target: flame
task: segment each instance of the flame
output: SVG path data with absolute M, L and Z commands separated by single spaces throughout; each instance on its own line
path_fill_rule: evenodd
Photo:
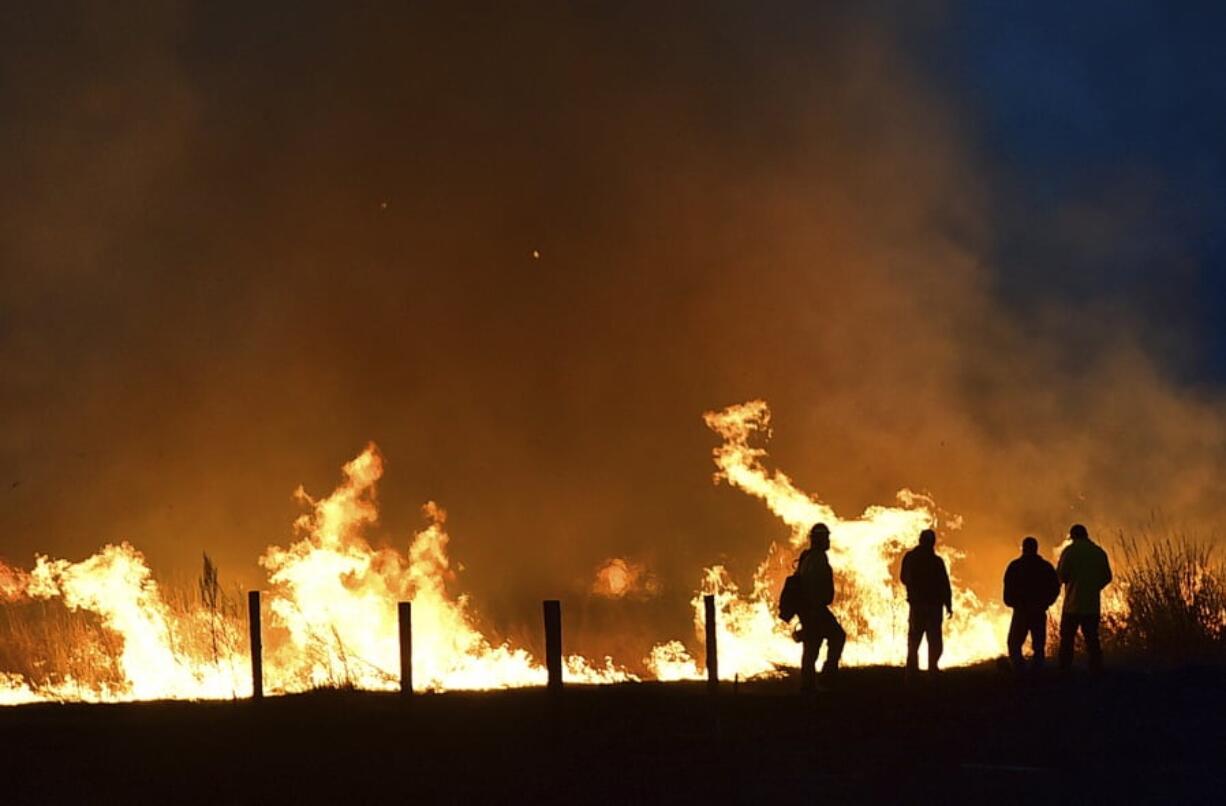
M 237 694 L 237 682 L 216 664 L 194 663 L 183 657 L 191 619 L 176 619 L 165 602 L 141 554 L 126 542 L 118 546 L 109 545 L 80 564 L 39 556 L 26 591 L 30 597 L 42 599 L 59 597 L 70 610 L 84 610 L 99 614 L 104 626 L 124 637 L 118 664 L 127 685 L 122 693 L 103 687 L 97 692 L 100 698 L 152 699 L 172 696 L 223 697 Z
M 413 600 L 414 682 L 415 688 L 487 688 L 544 685 L 547 671 L 527 650 L 491 642 L 477 627 L 467 596 L 454 596 L 447 587 L 456 577 L 450 566 L 444 511 L 432 502 L 423 507 L 429 524 L 414 536 L 405 555 L 393 548 L 373 549 L 362 532 L 378 520 L 375 491 L 384 464 L 373 443 L 343 468 L 344 481 L 331 495 L 316 501 L 300 488 L 295 496 L 311 509 L 294 524 L 297 539 L 287 547 L 271 546 L 259 560 L 269 574 L 265 611 L 265 687 L 270 692 L 292 692 L 327 685 L 377 689 L 399 688 L 398 600 Z M 121 700 L 226 698 L 250 696 L 251 686 L 243 614 L 195 606 L 181 609 L 168 604 L 141 553 L 127 543 L 109 545 L 79 564 L 40 556 L 30 573 L 0 565 L 0 594 L 6 601 L 56 599 L 70 611 L 90 613 L 119 638 L 118 680 L 62 678 L 34 683 L 11 673 L 0 674 L 0 705 L 48 699 Z M 564 657 L 564 676 L 569 682 L 610 683 L 634 678 L 606 657 L 600 665 L 579 656 Z M 104 650 L 94 647 L 96 668 L 106 667 Z
M 269 681 L 274 690 L 294 691 L 316 686 L 341 684 L 373 689 L 393 689 L 399 687 L 397 601 L 412 600 L 415 686 L 434 689 L 479 688 L 544 685 L 546 670 L 526 650 L 492 644 L 476 627 L 467 596 L 451 597 L 445 584 L 454 578 L 447 552 L 446 512 L 431 501 L 422 509 L 431 524 L 414 536 L 406 557 L 392 548 L 374 550 L 360 533 L 377 519 L 375 485 L 382 473 L 382 461 L 374 444 L 344 467 L 345 481 L 331 496 L 316 502 L 299 489 L 298 497 L 312 506 L 312 512 L 300 518 L 295 527 L 302 538 L 287 549 L 272 546 L 261 559 L 271 583 L 270 608 L 274 623 L 288 630 L 288 640 L 282 643 L 269 664 Z M 629 678 L 606 658 L 602 667 L 576 656 L 564 659 L 568 679 L 577 682 L 613 682 Z
M 544 666 L 525 649 L 487 638 L 467 596 L 452 592 L 458 579 L 449 557 L 445 510 L 430 501 L 422 508 L 428 524 L 408 542 L 407 550 L 372 546 L 365 534 L 378 520 L 376 489 L 384 463 L 373 443 L 343 467 L 343 481 L 329 496 L 316 500 L 299 487 L 294 495 L 308 510 L 294 523 L 294 538 L 287 547 L 270 546 L 259 560 L 268 575 L 263 616 L 265 687 L 269 692 L 294 692 L 324 685 L 393 690 L 399 686 L 397 602 L 412 600 L 414 688 L 465 689 L 544 685 Z M 855 518 L 843 518 L 780 471 L 765 468 L 766 450 L 753 443 L 770 438 L 770 412 L 765 402 L 753 401 L 703 415 L 707 425 L 723 439 L 714 452 L 716 483 L 725 482 L 763 501 L 792 531 L 787 543 L 773 543 L 743 592 L 722 565 L 705 569 L 692 602 L 697 635 L 703 634 L 703 594 L 716 594 L 720 669 L 725 677 L 771 675 L 798 662 L 800 649 L 774 612 L 778 593 L 814 523 L 825 522 L 833 531 L 830 558 L 836 579 L 835 612 L 849 635 L 843 659 L 850 665 L 899 664 L 904 660 L 907 605 L 891 570 L 922 529 L 938 524 L 937 510 L 930 499 L 903 489 L 895 506 L 873 506 Z M 0 705 L 51 699 L 115 700 L 243 697 L 251 694 L 245 617 L 241 603 L 216 592 L 193 603 L 167 599 L 138 549 L 121 542 L 77 563 L 38 556 L 30 572 L 0 564 L 0 600 L 9 604 L 55 601 L 69 612 L 84 614 L 116 640 L 108 647 L 84 639 L 70 647 L 81 674 L 44 675 L 37 680 L 0 672 Z M 955 613 L 946 623 L 945 665 L 967 664 L 999 655 L 1008 616 L 999 604 L 982 602 L 957 577 L 960 552 L 945 543 L 937 548 L 950 567 Z M 592 593 L 613 598 L 654 593 L 659 584 L 644 565 L 613 557 L 598 568 Z M 644 662 L 657 680 L 699 678 L 701 671 L 680 640 L 657 644 Z M 605 683 L 636 679 L 607 657 L 598 663 L 577 655 L 564 658 L 565 677 L 572 682 Z
M 25 590 L 29 583 L 28 574 L 18 569 L 11 568 L 0 561 L 0 603 L 18 601 L 25 599 Z
M 597 569 L 594 582 L 591 589 L 592 594 L 603 598 L 618 599 L 627 597 L 644 599 L 652 597 L 659 593 L 659 584 L 656 578 L 644 564 L 631 561 L 625 558 L 615 557 L 607 560 Z
M 898 493 L 899 507 L 872 506 L 856 518 L 845 519 L 815 497 L 799 490 L 786 474 L 765 468 L 766 450 L 751 443 L 771 436 L 769 407 L 759 399 L 703 415 L 706 424 L 724 440 L 714 451 L 716 483 L 725 482 L 759 499 L 793 531 L 787 545 L 773 544 L 753 575 L 752 588 L 743 594 L 722 565 L 706 569 L 693 605 L 697 634 L 704 632 L 703 594 L 717 594 L 717 637 L 721 677 L 775 675 L 780 667 L 797 665 L 801 649 L 775 613 L 778 593 L 814 523 L 825 522 L 832 531 L 829 558 L 836 577 L 836 597 L 832 609 L 849 635 L 842 661 L 848 665 L 900 664 L 905 660 L 907 612 L 905 593 L 891 571 L 902 552 L 914 545 L 920 530 L 936 525 L 935 507 L 926 497 L 904 490 Z M 962 554 L 947 544 L 937 548 L 949 568 L 953 590 L 954 616 L 946 620 L 943 665 L 957 666 L 999 656 L 1009 617 L 999 604 L 982 602 L 971 590 L 960 583 L 954 570 Z M 699 676 L 697 664 L 674 642 L 656 647 L 645 663 L 659 679 L 685 679 Z

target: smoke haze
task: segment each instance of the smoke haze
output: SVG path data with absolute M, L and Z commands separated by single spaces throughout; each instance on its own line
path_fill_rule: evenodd
M 131 540 L 161 573 L 192 574 L 204 549 L 233 580 L 257 581 L 256 556 L 291 533 L 297 485 L 321 495 L 335 487 L 338 467 L 373 440 L 386 459 L 378 534 L 403 545 L 429 498 L 446 507 L 462 584 L 502 631 L 524 630 L 547 595 L 583 597 L 607 557 L 636 557 L 660 584 L 657 598 L 585 601 L 576 628 L 577 650 L 633 656 L 662 636 L 689 635 L 689 601 L 703 566 L 720 560 L 746 576 L 783 529 L 756 501 L 711 483 L 714 436 L 702 424 L 703 411 L 762 397 L 775 412 L 771 462 L 848 516 L 909 486 L 965 521 L 948 539 L 968 551 L 969 576 L 990 597 L 1022 534 L 1037 533 L 1046 553 L 1077 520 L 1101 536 L 1154 521 L 1211 535 L 1226 506 L 1223 402 L 1217 389 L 1171 379 L 1164 358 L 1195 346 L 1125 303 L 1054 294 L 995 263 L 998 165 L 978 147 L 964 110 L 923 70 L 902 33 L 937 24 L 940 12 L 833 12 L 798 3 L 749 12 L 706 3 L 697 11 L 540 3 L 530 11 L 327 11 L 310 3 L 287 13 L 190 3 L 163 14 L 110 16 L 70 4 L 3 11 L 0 229 L 0 364 L 5 380 L 0 406 L 0 555 L 23 565 L 37 552 L 80 558 L 107 541 Z M 1132 234 L 1082 210 L 1061 218 L 1097 254 Z

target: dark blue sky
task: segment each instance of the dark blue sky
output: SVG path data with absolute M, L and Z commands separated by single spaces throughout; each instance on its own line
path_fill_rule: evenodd
M 1054 295 L 1075 303 L 1114 305 L 1137 312 L 1164 364 L 1184 380 L 1226 380 L 1226 224 L 1224 145 L 1226 141 L 1226 54 L 1221 45 L 1226 26 L 1226 5 L 1150 2 L 1019 3 L 992 1 L 961 4 L 915 45 L 919 59 L 931 66 L 935 80 L 965 116 L 965 133 L 980 149 L 990 172 L 995 257 L 1004 298 L 1021 308 Z

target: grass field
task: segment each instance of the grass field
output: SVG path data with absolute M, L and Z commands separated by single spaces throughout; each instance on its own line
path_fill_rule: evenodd
M 717 699 L 695 684 L 644 684 L 568 689 L 555 699 L 542 690 L 418 695 L 407 702 L 394 695 L 332 690 L 252 702 L 33 705 L 0 710 L 4 802 L 312 803 L 435 802 L 708 803 L 823 802 L 1220 802 L 1226 734 L 1226 672 L 1208 668 L 1145 674 L 1116 671 L 1097 681 L 1080 678 L 1019 687 L 1009 676 L 987 667 L 947 671 L 940 681 L 906 688 L 897 669 L 846 670 L 835 689 L 808 700 L 795 693 L 794 679 L 726 686 Z

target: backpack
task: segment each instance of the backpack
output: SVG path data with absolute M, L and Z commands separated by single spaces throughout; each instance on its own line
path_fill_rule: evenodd
M 798 614 L 803 605 L 804 595 L 804 580 L 799 573 L 793 573 L 787 577 L 780 594 L 778 610 L 779 616 L 783 621 L 788 622 Z

